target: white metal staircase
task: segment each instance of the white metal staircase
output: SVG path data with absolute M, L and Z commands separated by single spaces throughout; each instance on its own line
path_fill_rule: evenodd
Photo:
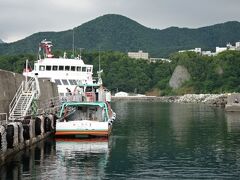
M 38 79 L 37 77 L 33 77 L 35 78 L 30 78 L 29 81 L 23 81 L 20 86 L 15 95 L 12 101 L 9 106 L 9 120 L 13 120 L 11 121 L 18 120 L 22 120 L 25 116 L 30 115 L 31 115 L 31 107 L 33 100 L 34 100 L 38 99 L 40 95 L 40 91 Z

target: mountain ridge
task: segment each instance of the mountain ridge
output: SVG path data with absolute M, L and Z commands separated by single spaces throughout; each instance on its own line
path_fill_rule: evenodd
M 140 49 L 146 52 L 149 52 L 151 57 L 165 57 L 174 52 L 179 50 L 197 47 L 204 49 L 214 50 L 216 46 L 225 46 L 228 42 L 233 43 L 240 40 L 240 34 L 235 33 L 240 30 L 240 23 L 237 21 L 230 21 L 223 23 L 193 29 L 189 28 L 170 27 L 165 29 L 154 29 L 144 26 L 133 20 L 121 15 L 111 14 L 107 14 L 94 19 L 74 28 L 75 46 L 77 48 L 83 47 L 87 50 L 108 50 L 125 52 L 132 51 L 137 51 Z M 65 30 L 67 31 L 53 32 L 37 32 L 21 40 L 11 43 L 0 44 L 0 55 L 6 54 L 35 53 L 37 52 L 39 42 L 44 39 L 52 40 L 54 44 L 55 49 L 62 50 L 72 49 L 72 40 L 73 30 Z

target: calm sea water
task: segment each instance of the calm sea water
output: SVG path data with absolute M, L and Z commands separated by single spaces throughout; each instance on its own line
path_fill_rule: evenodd
M 113 107 L 117 114 L 117 120 L 115 121 L 111 137 L 108 140 L 102 139 L 87 141 L 69 141 L 58 139 L 50 138 L 37 144 L 33 147 L 18 154 L 14 158 L 1 168 L 1 179 L 111 179 L 240 179 L 240 114 L 236 113 L 225 113 L 223 109 L 209 107 L 204 105 L 191 105 L 145 102 L 140 103 L 120 101 L 113 104 Z

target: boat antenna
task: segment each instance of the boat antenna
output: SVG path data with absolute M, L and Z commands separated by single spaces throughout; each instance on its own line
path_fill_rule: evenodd
M 79 48 L 80 52 L 80 60 L 81 58 L 81 51 L 85 48 Z
M 99 73 L 101 69 L 100 58 L 100 47 L 99 49 Z
M 74 50 L 75 52 L 74 48 L 75 50 L 74 43 L 75 43 L 74 40 L 75 42 L 74 35 L 74 27 L 73 30 L 73 37 L 72 42 L 73 40 L 72 44 L 73 56 L 74 58 Z
M 25 90 L 27 90 L 27 86 L 28 76 L 28 59 L 26 59 L 25 68 L 26 73 L 25 80 Z
M 101 70 L 100 59 L 100 47 L 99 50 L 99 70 L 97 71 L 98 77 L 98 84 L 101 85 L 102 85 L 102 81 L 101 74 L 103 71 Z

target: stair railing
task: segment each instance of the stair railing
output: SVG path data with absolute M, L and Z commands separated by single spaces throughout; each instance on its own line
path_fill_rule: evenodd
M 21 117 L 26 116 L 29 109 L 34 98 L 38 99 L 40 96 L 40 89 L 38 79 L 36 76 L 34 78 L 30 78 L 29 81 L 22 82 L 16 93 L 14 97 L 9 105 L 9 115 L 11 118 L 14 114 L 15 109 L 20 106 L 20 113 Z M 20 105 L 19 103 L 20 99 L 22 101 Z M 20 98 L 23 97 L 25 98 Z
M 14 97 L 10 103 L 9 106 L 9 114 L 11 117 L 11 113 L 12 115 L 14 109 L 18 102 L 20 96 L 21 96 L 23 89 L 24 82 L 22 82 L 16 93 Z
M 24 99 L 22 100 L 21 107 L 21 114 L 22 116 L 26 116 L 29 108 L 30 108 L 32 101 L 34 97 L 37 98 L 38 98 L 35 78 L 31 78 L 25 85 L 25 89 L 23 93 L 23 95 L 25 95 Z

